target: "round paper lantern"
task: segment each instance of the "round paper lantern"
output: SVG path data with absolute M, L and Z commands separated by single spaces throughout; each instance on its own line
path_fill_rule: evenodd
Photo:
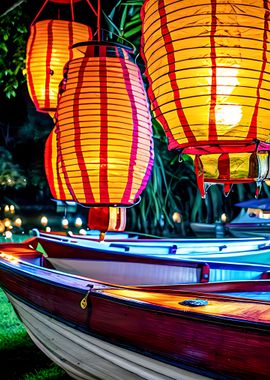
M 64 79 L 61 86 L 58 107 L 56 116 L 57 122 L 57 131 L 58 153 L 62 166 L 67 185 L 75 201 L 88 205 L 98 206 L 132 205 L 139 197 L 148 181 L 153 163 L 153 147 L 151 121 L 147 98 L 139 68 L 134 62 L 132 55 L 123 46 L 106 43 L 94 43 L 80 44 L 76 47 L 85 53 L 84 57 L 73 59 L 66 64 Z
M 257 151 L 258 142 L 265 142 L 264 150 L 269 150 L 270 112 L 269 49 L 268 37 L 269 33 L 269 2 L 256 0 L 237 3 L 233 1 L 211 0 L 184 0 L 180 1 L 164 0 L 146 0 L 142 9 L 143 33 L 142 43 L 147 75 L 149 82 L 149 95 L 155 116 L 164 128 L 168 137 L 170 149 L 176 148 L 185 153 L 196 154 L 215 154 L 251 152 Z
M 124 231 L 126 226 L 126 208 L 108 207 L 93 207 L 89 209 L 88 220 L 88 227 L 94 230 L 98 230 L 102 232 L 111 231 Z
M 57 147 L 55 127 L 51 132 L 46 142 L 45 146 L 44 161 L 45 167 L 45 171 L 50 190 L 52 195 L 54 199 L 61 200 L 65 201 L 66 200 L 72 201 L 73 199 L 67 187 L 63 173 L 61 169 L 61 164 L 57 160 Z
M 27 47 L 26 69 L 27 75 L 27 83 L 30 96 L 38 111 L 52 114 L 56 111 L 58 96 L 58 87 L 63 75 L 63 67 L 67 61 L 80 55 L 79 50 L 74 51 L 69 47 L 76 42 L 92 39 L 92 33 L 91 28 L 86 25 L 74 21 L 56 20 L 45 20 L 34 23 L 31 27 L 30 36 L 28 40 Z

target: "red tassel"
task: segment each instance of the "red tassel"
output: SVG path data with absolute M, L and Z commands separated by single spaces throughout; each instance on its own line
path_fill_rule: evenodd
M 206 198 L 206 194 L 204 184 L 204 175 L 203 164 L 201 160 L 199 155 L 196 155 L 194 161 L 194 167 L 197 180 L 197 184 L 202 198 L 204 199 Z
M 225 183 L 224 186 L 223 190 L 225 197 L 229 197 L 227 196 L 229 195 L 232 188 L 232 185 L 228 183 Z

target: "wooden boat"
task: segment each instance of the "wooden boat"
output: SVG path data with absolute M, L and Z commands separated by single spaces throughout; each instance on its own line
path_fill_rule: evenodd
M 56 241 L 48 243 L 45 239 L 35 237 L 23 243 L 8 243 L 0 245 L 0 283 L 36 345 L 75 379 L 137 380 L 142 379 L 157 380 L 214 378 L 219 379 L 269 379 L 270 367 L 270 280 L 261 280 L 203 283 L 180 285 L 167 276 L 170 268 L 184 268 L 185 282 L 192 282 L 192 277 L 198 281 L 207 279 L 197 275 L 209 265 L 210 273 L 217 263 L 184 262 L 153 258 L 137 256 L 114 254 L 117 264 L 133 262 L 129 272 L 129 283 L 125 285 L 115 281 L 111 284 L 102 280 L 102 268 L 105 278 L 110 278 L 110 269 L 112 265 L 111 254 L 89 253 L 85 247 L 77 247 L 76 252 L 77 262 L 90 263 L 89 268 L 99 262 L 99 273 L 95 271 L 95 277 L 75 275 L 59 270 L 60 263 L 70 259 L 71 249 Z M 145 279 L 152 278 L 152 284 L 140 277 L 140 284 L 134 285 L 139 262 Z M 254 266 L 248 268 L 261 277 L 264 272 L 267 278 L 269 268 Z M 227 270 L 219 263 L 221 270 L 230 277 L 229 271 L 234 269 L 234 264 L 228 264 Z M 115 279 L 122 279 L 118 272 Z M 148 266 L 147 272 L 142 269 Z
M 90 236 L 85 236 L 70 234 L 66 236 L 50 233 L 46 233 L 35 230 L 35 234 L 44 241 L 51 242 L 60 242 L 63 244 L 70 245 L 74 248 L 81 246 L 99 252 L 105 251 L 114 253 L 150 256 L 164 256 L 173 260 L 180 259 L 215 261 L 249 263 L 266 264 L 270 264 L 270 240 L 267 238 L 260 238 L 238 239 L 238 238 L 224 239 L 145 239 L 123 238 L 118 240 L 110 239 L 111 234 L 107 240 L 100 242 Z M 50 244 L 45 242 L 44 244 Z

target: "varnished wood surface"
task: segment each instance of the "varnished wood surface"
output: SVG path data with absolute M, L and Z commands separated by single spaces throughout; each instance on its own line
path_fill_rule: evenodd
M 270 328 L 270 302 L 265 301 L 258 303 L 251 301 L 253 300 L 245 301 L 229 300 L 229 296 L 227 299 L 222 296 L 218 300 L 209 293 L 206 297 L 203 292 L 195 294 L 191 293 L 182 294 L 180 293 L 150 293 L 146 291 L 142 291 L 119 289 L 109 289 L 107 290 L 98 291 L 100 293 L 124 300 L 131 301 L 137 300 L 137 301 L 162 308 L 166 308 L 175 311 L 190 312 L 207 316 L 227 317 L 227 318 L 253 322 L 262 322 L 268 324 Z M 181 305 L 182 301 L 193 299 L 207 300 L 208 304 L 205 306 L 194 307 Z

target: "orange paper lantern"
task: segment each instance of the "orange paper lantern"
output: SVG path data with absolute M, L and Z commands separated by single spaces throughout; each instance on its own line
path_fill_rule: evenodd
M 56 110 L 58 97 L 58 87 L 63 75 L 63 67 L 68 60 L 79 55 L 79 51 L 75 52 L 69 48 L 73 43 L 92 38 L 92 33 L 90 27 L 80 23 L 70 21 L 58 20 L 45 20 L 38 22 L 31 26 L 31 30 L 27 45 L 27 53 L 26 66 L 28 90 L 37 110 L 41 112 L 53 112 Z
M 80 51 L 85 53 L 84 57 L 70 60 L 65 69 L 65 77 L 61 85 L 57 116 L 58 153 L 62 166 L 67 185 L 75 201 L 88 205 L 131 205 L 137 200 L 147 183 L 153 163 L 153 148 L 151 120 L 146 94 L 140 72 L 131 55 L 124 47 L 107 43 L 92 43 L 77 45 Z
M 126 226 L 126 208 L 108 207 L 93 207 L 89 209 L 88 220 L 88 227 L 94 230 L 98 230 L 102 232 L 111 231 L 124 231 Z
M 44 161 L 45 165 L 45 171 L 50 190 L 52 195 L 54 199 L 61 200 L 65 201 L 66 200 L 72 201 L 73 199 L 67 187 L 63 173 L 61 169 L 61 163 L 58 162 L 57 157 L 57 147 L 55 127 L 51 132 L 46 142 L 45 147 Z
M 164 128 L 168 137 L 170 149 L 176 148 L 185 153 L 192 154 L 210 154 L 237 153 L 269 150 L 270 113 L 269 48 L 268 38 L 269 32 L 269 2 L 256 0 L 237 3 L 233 1 L 209 0 L 184 0 L 180 1 L 164 0 L 146 0 L 142 9 L 143 29 L 143 53 L 146 64 L 146 74 L 149 80 L 149 95 L 155 115 Z

